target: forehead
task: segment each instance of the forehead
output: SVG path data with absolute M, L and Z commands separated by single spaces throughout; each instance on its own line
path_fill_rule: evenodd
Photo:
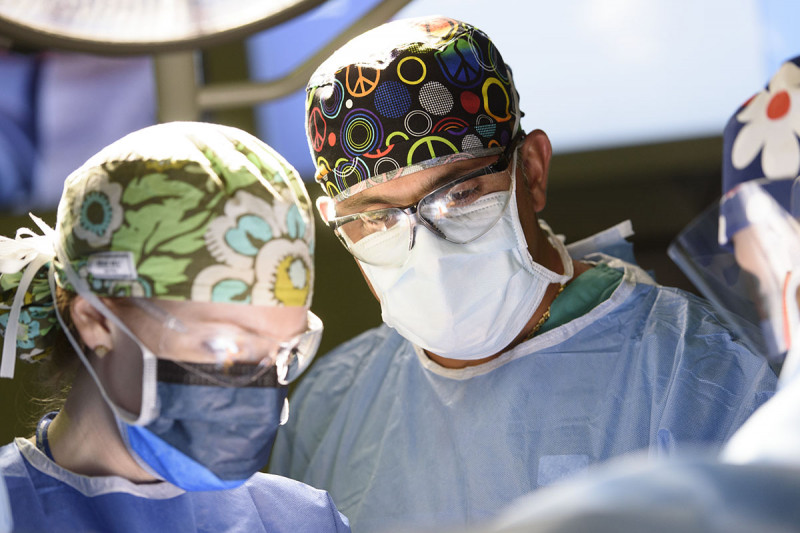
M 420 172 L 425 170 L 466 160 L 483 157 L 500 153 L 502 149 L 498 147 L 493 147 L 487 150 L 475 150 L 450 154 L 425 160 L 402 167 L 398 167 L 366 179 L 355 178 L 346 172 L 337 176 L 338 180 L 346 184 L 345 190 L 333 195 L 333 200 L 339 202 L 356 195 L 370 188 Z M 353 185 L 348 184 L 352 180 L 357 181 Z
M 498 156 L 486 156 L 459 159 L 451 162 L 407 173 L 360 191 L 336 202 L 336 210 L 339 215 L 359 212 L 372 206 L 383 205 L 403 206 L 415 203 L 428 193 L 445 184 L 472 171 L 488 166 L 496 160 Z
M 150 299 L 151 303 L 184 322 L 200 322 L 224 326 L 236 326 L 242 329 L 256 333 L 262 333 L 274 339 L 289 338 L 305 330 L 306 325 L 307 309 L 303 307 L 269 306 L 248 305 L 228 303 L 167 300 L 163 299 Z

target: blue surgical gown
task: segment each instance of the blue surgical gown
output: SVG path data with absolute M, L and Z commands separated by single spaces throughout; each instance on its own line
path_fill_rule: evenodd
M 721 324 L 709 303 L 681 290 L 658 286 L 638 267 L 601 254 L 586 257 L 624 271 L 621 282 L 607 299 L 586 313 L 521 344 L 486 364 L 459 370 L 443 368 L 386 325 L 367 331 L 318 360 L 290 396 L 294 416 L 277 436 L 269 470 L 328 490 L 357 533 L 402 528 L 464 525 L 490 518 L 513 499 L 601 461 L 643 448 L 658 456 L 696 445 L 719 447 L 775 389 L 776 377 L 763 359 L 753 354 Z
M 629 457 L 619 461 L 611 461 L 589 474 L 522 497 L 510 505 L 493 522 L 479 525 L 465 533 L 571 533 L 579 532 L 608 533 L 642 532 L 657 533 L 784 533 L 800 531 L 800 470 L 797 465 L 753 464 L 741 465 L 725 464 L 711 458 L 695 457 L 653 462 L 636 457 Z
M 17 439 L 0 449 L 0 469 L 8 488 L 15 532 L 92 532 L 133 531 L 155 533 L 244 531 L 249 532 L 350 532 L 347 520 L 338 511 L 327 493 L 279 476 L 256 474 L 240 487 L 227 491 L 186 492 L 166 482 L 150 484 L 135 484 L 116 476 L 92 477 L 78 475 L 57 466 L 26 439 Z

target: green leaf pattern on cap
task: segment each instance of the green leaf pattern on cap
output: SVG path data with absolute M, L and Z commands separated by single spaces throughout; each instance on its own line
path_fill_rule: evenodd
M 56 236 L 70 266 L 96 295 L 111 297 L 139 297 L 270 306 L 310 306 L 312 296 L 314 230 L 310 199 L 296 171 L 274 150 L 245 132 L 230 127 L 201 123 L 177 122 L 157 125 L 131 134 L 105 148 L 67 178 L 58 213 Z M 42 337 L 57 327 L 45 268 L 38 272 L 25 297 L 17 344 L 19 353 L 30 358 L 46 352 L 50 343 Z M 0 334 L 5 330 L 8 314 L 21 273 L 0 276 Z M 67 281 L 63 262 L 54 261 L 56 283 L 68 290 L 76 290 Z

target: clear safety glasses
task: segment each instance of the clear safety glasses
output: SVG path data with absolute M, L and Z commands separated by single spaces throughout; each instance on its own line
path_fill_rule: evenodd
M 414 245 L 415 227 L 421 224 L 441 238 L 457 244 L 464 244 L 479 238 L 493 227 L 501 217 L 509 202 L 512 189 L 511 174 L 508 169 L 513 151 L 524 136 L 520 134 L 512 140 L 496 162 L 460 177 L 431 192 L 412 206 L 386 208 L 337 217 L 329 220 L 328 224 L 351 254 L 364 263 L 379 266 L 398 266 L 404 263 Z
M 170 360 L 190 372 L 199 375 L 204 381 L 224 386 L 249 386 L 274 367 L 277 373 L 277 382 L 281 385 L 287 385 L 296 379 L 311 363 L 319 346 L 323 329 L 322 321 L 309 310 L 308 315 L 308 330 L 287 341 L 281 341 L 245 331 L 235 326 L 209 322 L 185 323 L 148 299 L 130 298 L 131 302 L 163 326 L 146 342 L 151 346 L 155 346 L 157 357 Z

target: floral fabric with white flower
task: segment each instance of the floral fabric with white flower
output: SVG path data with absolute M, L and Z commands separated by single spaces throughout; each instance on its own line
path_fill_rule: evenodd
M 745 103 L 729 122 L 724 134 L 724 184 L 725 192 L 744 181 L 766 177 L 772 179 L 796 177 L 800 172 L 800 58 L 796 58 L 783 64 L 770 81 L 768 86 Z

